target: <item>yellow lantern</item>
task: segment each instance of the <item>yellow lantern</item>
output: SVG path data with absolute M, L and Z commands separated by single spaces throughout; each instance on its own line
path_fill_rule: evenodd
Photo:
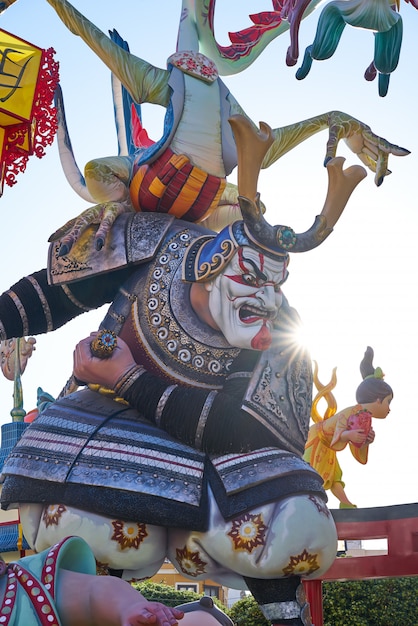
M 40 159 L 44 154 L 44 148 L 52 143 L 57 127 L 56 113 L 53 103 L 54 92 L 58 83 L 58 64 L 53 58 L 54 49 L 44 50 L 3 30 L 0 30 L 0 195 L 2 194 L 4 182 L 10 186 L 16 184 L 16 175 L 25 170 L 29 155 L 36 154 Z

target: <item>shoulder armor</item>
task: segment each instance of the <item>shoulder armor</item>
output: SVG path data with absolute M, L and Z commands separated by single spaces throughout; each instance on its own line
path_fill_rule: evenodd
M 83 233 L 67 255 L 60 257 L 58 253 L 61 244 L 60 240 L 50 244 L 48 256 L 48 282 L 55 285 L 64 284 L 90 277 L 124 267 L 130 264 L 140 263 L 152 259 L 175 218 L 171 215 L 141 212 L 139 213 L 125 213 L 118 217 L 111 229 L 101 250 L 97 251 L 94 244 L 94 238 L 98 225 L 90 225 Z
M 275 443 L 285 450 L 302 456 L 308 432 L 312 399 L 312 370 L 311 361 L 307 351 L 296 342 L 293 332 L 299 321 L 298 313 L 286 304 L 280 309 L 281 321 L 277 326 L 277 334 L 270 349 L 262 352 L 253 373 L 243 400 L 242 409 L 249 413 L 271 433 Z

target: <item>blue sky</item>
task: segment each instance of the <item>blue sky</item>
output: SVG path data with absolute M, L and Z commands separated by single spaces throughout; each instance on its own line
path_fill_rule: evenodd
M 418 100 L 417 59 L 418 11 L 402 1 L 400 10 L 404 20 L 404 41 L 398 69 L 393 73 L 387 98 L 378 98 L 377 83 L 365 83 L 363 73 L 373 56 L 373 35 L 367 31 L 346 28 L 335 56 L 327 61 L 314 63 L 310 75 L 301 83 L 294 78 L 295 68 L 287 68 L 284 61 L 289 39 L 287 32 L 274 41 L 247 71 L 224 80 L 236 98 L 255 121 L 263 120 L 275 128 L 331 110 L 342 110 L 369 124 L 376 133 L 412 151 L 409 157 L 389 159 L 392 173 L 380 188 L 375 187 L 371 172 L 355 192 L 330 238 L 318 249 L 291 259 L 285 293 L 302 318 L 311 355 L 319 364 L 320 380 L 327 383 L 336 365 L 338 381 L 335 393 L 340 410 L 354 402 L 355 389 L 360 382 L 359 364 L 367 344 L 375 349 L 375 365 L 380 365 L 395 393 L 391 413 L 386 421 L 375 421 L 376 441 L 370 448 L 368 465 L 358 466 L 347 450 L 339 454 L 349 497 L 360 506 L 379 506 L 417 501 L 415 462 L 418 427 L 415 398 L 418 345 L 416 326 L 418 308 L 415 287 L 417 281 L 416 238 L 418 227 L 416 183 L 418 163 L 418 133 L 415 120 Z M 68 32 L 45 0 L 19 0 L 0 17 L 0 27 L 44 48 L 54 47 L 59 64 L 72 142 L 80 167 L 92 158 L 117 154 L 109 72 L 81 40 Z M 3 230 L 1 289 L 6 289 L 20 277 L 46 266 L 47 237 L 59 226 L 88 206 L 69 186 L 62 172 L 55 143 L 41 161 L 33 157 L 14 188 L 6 187 L 0 202 Z M 327 179 L 323 164 L 327 135 L 324 131 L 290 153 L 260 175 L 259 188 L 271 223 L 289 224 L 298 232 L 310 226 L 325 200 Z M 180 6 L 178 0 L 134 1 L 90 0 L 86 3 L 74 0 L 74 5 L 104 31 L 115 27 L 129 43 L 132 52 L 163 68 L 167 58 L 175 49 Z M 76 342 L 98 326 L 105 309 L 79 317 L 58 332 L 37 338 L 37 348 L 23 377 L 24 403 L 27 411 L 34 407 L 38 385 L 56 396 L 72 371 L 72 351 Z M 269 2 L 217 0 L 221 8 L 216 24 L 218 39 L 225 44 L 227 31 L 245 27 L 248 13 L 269 8 Z M 142 119 L 152 138 L 160 137 L 164 109 L 145 105 Z M 0 377 L 0 422 L 7 422 L 12 405 L 12 383 Z M 318 15 L 316 11 L 302 23 L 300 35 L 301 51 L 312 42 Z M 342 144 L 337 153 L 347 157 L 347 165 L 358 162 Z

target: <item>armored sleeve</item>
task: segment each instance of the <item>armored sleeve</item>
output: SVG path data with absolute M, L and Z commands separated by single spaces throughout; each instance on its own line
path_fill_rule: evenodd
M 155 375 L 145 372 L 124 392 L 124 398 L 145 417 L 160 427 L 183 443 L 206 452 L 220 454 L 230 452 L 248 451 L 275 444 L 274 438 L 269 431 L 254 420 L 253 416 L 242 408 L 243 401 L 249 382 L 253 365 L 258 356 L 256 352 L 243 352 L 238 358 L 230 375 L 226 380 L 222 389 L 210 391 L 178 385 L 169 385 Z
M 271 347 L 263 352 L 243 350 L 235 360 L 232 368 L 221 389 L 208 391 L 176 385 L 169 385 L 146 371 L 127 387 L 124 396 L 134 408 L 182 442 L 209 453 L 219 454 L 254 450 L 266 446 L 275 446 L 293 453 L 302 457 L 308 432 L 312 397 L 312 371 L 310 358 L 306 350 L 294 343 L 290 329 L 300 321 L 296 312 L 285 303 L 282 312 Z
M 20 280 L 0 296 L 0 340 L 44 333 L 57 329 L 72 319 L 87 311 L 95 309 L 113 299 L 125 277 L 129 275 L 131 269 L 125 268 L 106 275 L 83 280 L 69 285 L 48 285 L 46 268 L 34 273 Z

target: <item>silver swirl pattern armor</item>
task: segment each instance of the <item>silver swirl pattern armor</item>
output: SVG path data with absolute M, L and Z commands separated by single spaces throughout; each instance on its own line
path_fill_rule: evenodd
M 133 321 L 138 336 L 149 354 L 154 354 L 163 367 L 166 374 L 174 380 L 187 382 L 192 381 L 194 386 L 222 387 L 231 364 L 241 350 L 230 346 L 221 334 L 202 324 L 195 315 L 189 304 L 189 285 L 181 281 L 181 266 L 184 254 L 190 242 L 190 233 L 183 231 L 177 231 L 162 245 L 159 255 L 155 258 L 153 270 L 141 278 L 134 290 L 137 293 L 147 294 L 147 298 L 138 298 L 132 308 Z

